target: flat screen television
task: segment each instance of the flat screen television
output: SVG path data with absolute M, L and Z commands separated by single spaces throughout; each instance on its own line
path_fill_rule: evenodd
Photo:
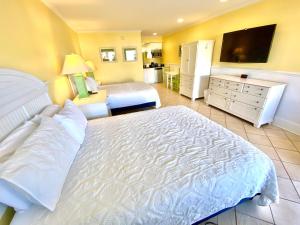
M 267 63 L 272 42 L 276 27 L 276 23 L 271 25 L 263 26 L 254 28 L 246 29 L 223 34 L 223 40 L 220 61 L 223 62 L 251 63 Z

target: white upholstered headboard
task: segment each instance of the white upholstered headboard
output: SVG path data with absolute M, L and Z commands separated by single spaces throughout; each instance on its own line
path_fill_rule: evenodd
M 22 72 L 14 70 L 8 69 L 0 69 L 0 141 L 4 139 L 10 132 L 32 117 L 40 112 L 48 105 L 53 104 L 48 94 L 48 90 L 46 84 L 40 80 L 29 74 Z

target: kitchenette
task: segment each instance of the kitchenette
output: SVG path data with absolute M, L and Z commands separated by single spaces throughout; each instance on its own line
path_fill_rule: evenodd
M 144 82 L 147 83 L 151 84 L 156 83 L 162 83 L 163 81 L 163 69 L 164 65 L 162 62 L 162 43 L 156 42 L 149 42 L 151 43 L 147 43 L 143 44 L 143 57 L 144 77 Z

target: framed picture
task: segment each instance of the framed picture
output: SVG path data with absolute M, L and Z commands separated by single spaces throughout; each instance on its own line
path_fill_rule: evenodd
M 123 53 L 124 61 L 127 62 L 133 62 L 137 61 L 137 49 L 134 47 L 126 47 L 128 48 L 123 48 Z
M 101 48 L 100 51 L 100 55 L 102 62 L 116 62 L 116 53 L 115 48 Z

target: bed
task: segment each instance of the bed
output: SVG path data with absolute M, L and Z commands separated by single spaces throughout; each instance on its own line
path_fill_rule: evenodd
M 159 108 L 161 106 L 160 99 L 158 93 L 155 88 L 148 84 L 141 82 L 129 82 L 131 83 L 126 83 L 106 85 L 101 85 L 99 89 L 104 89 L 107 91 L 108 99 L 108 103 L 113 114 L 124 110 L 140 108 L 151 107 Z
M 52 225 L 63 224 L 67 225 L 126 224 L 192 224 L 201 221 L 236 205 L 244 199 L 254 198 L 255 202 L 260 205 L 267 205 L 278 201 L 279 197 L 276 174 L 272 160 L 262 152 L 238 136 L 194 111 L 183 106 L 175 106 L 158 109 L 88 121 L 85 139 L 78 152 L 64 183 L 61 195 L 55 210 L 52 212 L 40 206 L 33 206 L 28 210 L 16 213 L 11 224 L 16 225 Z M 18 114 L 20 109 L 24 110 L 24 104 L 27 112 L 31 111 L 36 113 L 44 107 L 46 101 L 35 101 L 40 98 L 47 98 L 47 92 L 41 83 L 36 80 L 29 80 L 30 76 L 19 73 L 17 77 L 23 78 L 40 88 L 27 88 L 26 92 L 31 94 L 28 98 L 12 105 L 5 107 Z M 11 117 L 7 110 L 0 121 L 17 126 L 20 117 Z M 16 74 L 16 72 L 5 70 L 6 74 Z M 7 75 L 6 80 L 12 77 Z M 50 99 L 46 104 L 51 104 Z M 9 129 L 14 129 L 12 125 Z

